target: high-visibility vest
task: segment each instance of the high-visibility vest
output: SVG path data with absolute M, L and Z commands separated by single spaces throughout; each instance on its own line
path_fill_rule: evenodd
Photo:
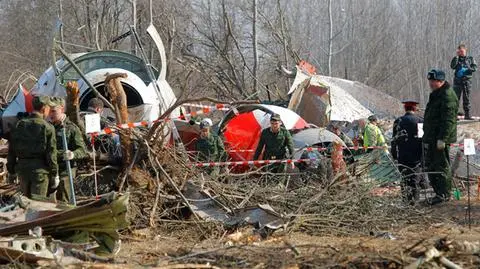
M 375 124 L 368 123 L 365 128 L 364 135 L 364 147 L 380 146 L 384 146 L 385 144 L 385 140 L 383 135 L 378 126 L 374 125 Z

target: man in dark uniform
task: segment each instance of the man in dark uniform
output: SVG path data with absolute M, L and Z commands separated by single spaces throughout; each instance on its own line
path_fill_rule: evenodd
M 456 119 L 458 108 L 458 100 L 456 94 L 445 79 L 445 74 L 442 70 L 432 69 L 428 74 L 429 85 L 432 90 L 426 108 L 424 116 L 424 129 L 423 142 L 426 148 L 425 163 L 428 169 L 430 182 L 436 194 L 436 196 L 430 201 L 432 205 L 450 200 L 450 196 L 452 176 L 450 167 L 449 148 L 451 143 L 455 143 L 457 139 L 457 132 Z
M 284 159 L 293 155 L 294 151 L 293 140 L 291 135 L 287 129 L 282 126 L 280 115 L 276 114 L 273 114 L 270 119 L 271 127 L 264 129 L 261 133 L 260 139 L 255 152 L 254 156 L 254 160 L 258 160 L 263 149 L 264 150 L 263 157 L 264 160 L 280 160 Z M 271 172 L 278 173 L 284 171 L 285 165 L 281 164 L 275 164 L 270 166 L 271 168 Z M 289 155 L 286 154 L 288 149 Z
M 72 175 L 74 179 L 76 174 L 75 160 L 88 159 L 90 155 L 87 153 L 83 135 L 78 126 L 69 120 L 64 112 L 65 102 L 63 99 L 59 98 L 55 100 L 55 106 L 52 107 L 50 111 L 50 120 L 55 129 L 57 145 L 57 160 L 59 167 L 60 183 L 57 190 L 56 196 L 57 200 L 68 203 L 71 197 L 70 182 L 66 164 L 66 160 L 70 161 Z M 63 139 L 63 128 L 65 128 L 65 132 L 68 149 L 64 150 Z
M 402 193 L 402 197 L 405 202 L 411 203 L 418 199 L 418 190 L 416 173 L 421 164 L 422 158 L 422 139 L 418 137 L 418 124 L 423 123 L 423 119 L 416 115 L 417 106 L 418 102 L 414 101 L 404 101 L 405 114 L 394 121 L 391 148 L 393 158 L 398 161 L 400 170 L 403 176 L 401 184 Z
M 451 64 L 451 68 L 455 70 L 453 87 L 459 102 L 462 95 L 463 95 L 463 107 L 465 115 L 465 119 L 470 120 L 472 119 L 470 112 L 471 107 L 470 102 L 470 98 L 471 80 L 473 72 L 477 71 L 477 66 L 473 57 L 471 56 L 467 56 L 467 49 L 465 45 L 462 44 L 458 46 L 456 53 L 458 55 L 452 59 Z
M 56 140 L 54 127 L 44 119 L 49 115 L 50 108 L 53 104 L 49 96 L 35 96 L 32 101 L 34 111 L 29 117 L 19 120 L 11 134 L 7 162 L 8 173 L 12 175 L 18 174 L 21 188 L 24 195 L 31 199 L 46 200 L 49 187 L 56 188 L 59 183 L 57 156 Z

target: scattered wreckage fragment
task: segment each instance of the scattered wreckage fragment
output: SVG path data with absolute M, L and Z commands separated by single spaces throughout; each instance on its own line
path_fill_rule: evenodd
M 78 207 L 73 208 L 48 202 L 30 200 L 22 196 L 16 196 L 14 204 L 8 206 L 10 213 L 0 215 L 5 222 L 0 227 L 0 259 L 9 262 L 19 262 L 34 263 L 40 260 L 53 260 L 65 256 L 72 255 L 77 258 L 107 260 L 109 259 L 88 252 L 92 247 L 104 244 L 101 240 L 97 245 L 87 242 L 70 243 L 61 241 L 65 234 L 87 232 L 93 237 L 102 238 L 106 234 L 111 238 L 103 240 L 118 240 L 117 231 L 128 227 L 128 222 L 126 217 L 129 194 L 122 194 L 110 193 L 101 196 L 98 200 L 94 200 L 79 202 Z M 24 221 L 17 222 L 5 221 L 9 216 L 13 221 L 23 217 Z M 118 253 L 118 244 L 110 254 Z M 11 214 L 15 211 L 19 211 L 19 215 Z

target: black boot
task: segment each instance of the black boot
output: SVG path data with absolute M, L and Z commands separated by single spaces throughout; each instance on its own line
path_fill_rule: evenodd
M 467 120 L 473 120 L 473 118 L 471 116 L 469 111 L 467 112 L 465 112 L 465 116 L 464 119 Z
M 449 201 L 449 197 L 442 196 L 436 195 L 436 196 L 428 200 L 427 203 L 430 205 L 434 205 L 447 202 Z

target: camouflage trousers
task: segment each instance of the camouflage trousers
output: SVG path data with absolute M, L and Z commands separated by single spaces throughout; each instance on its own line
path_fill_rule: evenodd
M 25 167 L 18 166 L 16 169 L 18 176 L 22 193 L 27 197 L 31 199 L 38 200 L 43 200 L 47 199 L 47 196 L 50 176 L 49 173 L 46 169 L 36 168 L 38 169 L 33 169 Z
M 71 197 L 70 182 L 68 171 L 65 169 L 60 168 L 60 183 L 57 189 L 56 194 L 56 198 L 58 202 L 62 202 L 69 203 Z M 73 179 L 75 179 L 76 173 L 76 168 L 71 168 Z

